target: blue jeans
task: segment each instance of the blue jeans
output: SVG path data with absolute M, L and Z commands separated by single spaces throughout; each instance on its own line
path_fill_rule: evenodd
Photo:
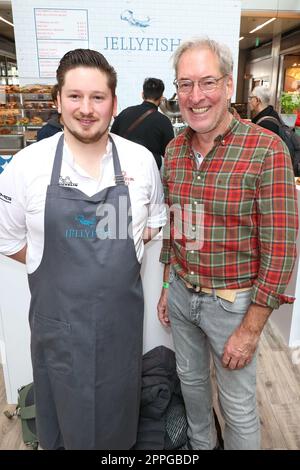
M 178 373 L 185 403 L 188 423 L 188 435 L 192 449 L 212 449 L 217 444 L 212 412 L 212 393 L 210 375 L 210 362 L 211 354 L 215 367 L 219 404 L 225 423 L 224 436 L 224 445 L 225 449 L 243 450 L 260 448 L 260 429 L 256 401 L 256 357 L 243 369 L 231 370 L 223 367 L 221 362 L 224 346 L 229 337 L 240 323 L 250 304 L 250 291 L 240 292 L 233 303 L 227 301 L 210 294 L 199 294 L 190 292 L 186 287 L 183 281 L 171 269 L 168 302 L 169 314 L 174 342 Z

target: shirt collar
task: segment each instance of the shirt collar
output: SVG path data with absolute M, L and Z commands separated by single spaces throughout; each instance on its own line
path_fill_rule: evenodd
M 75 171 L 81 175 L 86 176 L 92 178 L 74 161 L 74 157 L 66 141 L 64 141 L 63 156 L 64 161 Z M 106 160 L 112 159 L 112 144 L 109 138 L 106 146 L 106 150 L 101 160 L 101 161 Z
M 228 127 L 223 134 L 218 135 L 214 140 L 215 144 L 222 143 L 220 142 L 226 143 L 227 138 L 236 130 L 239 124 L 239 120 L 233 116 L 233 117 Z M 186 144 L 190 146 L 191 147 L 192 138 L 195 132 L 192 128 L 188 127 L 187 127 L 184 132 L 185 134 L 185 138 Z

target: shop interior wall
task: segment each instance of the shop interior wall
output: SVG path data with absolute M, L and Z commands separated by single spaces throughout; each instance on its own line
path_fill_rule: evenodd
M 245 71 L 246 63 L 248 59 L 248 51 L 246 50 L 240 50 L 239 52 L 238 65 L 237 81 L 236 88 L 236 102 L 239 103 L 246 103 L 247 101 L 247 94 L 245 94 L 246 79 L 245 78 Z

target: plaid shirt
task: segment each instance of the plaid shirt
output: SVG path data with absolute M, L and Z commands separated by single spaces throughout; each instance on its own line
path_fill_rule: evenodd
M 291 159 L 286 147 L 278 136 L 251 123 L 233 118 L 228 130 L 215 140 L 215 145 L 205 157 L 199 168 L 191 144 L 193 130 L 189 128 L 170 142 L 166 150 L 163 178 L 166 204 L 172 207 L 169 226 L 170 236 L 165 231 L 163 246 L 160 259 L 162 263 L 172 264 L 178 275 L 192 285 L 223 289 L 234 289 L 252 286 L 252 302 L 264 306 L 275 308 L 286 302 L 293 302 L 293 298 L 283 294 L 290 278 L 296 257 L 296 242 L 298 223 L 297 198 Z M 199 239 L 202 232 L 203 243 L 193 246 L 193 230 Z M 180 228 L 178 213 L 183 206 L 188 208 L 181 213 L 183 222 Z M 204 218 L 199 217 L 199 207 L 204 207 Z

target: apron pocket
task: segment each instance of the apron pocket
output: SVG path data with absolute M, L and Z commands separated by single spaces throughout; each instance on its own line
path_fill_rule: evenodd
M 42 316 L 38 314 L 34 314 L 32 334 L 32 344 L 33 360 L 35 365 L 42 365 L 41 360 L 44 366 L 46 366 L 62 374 L 70 374 L 72 371 L 73 359 L 72 361 L 71 342 L 71 326 L 69 323 Z

